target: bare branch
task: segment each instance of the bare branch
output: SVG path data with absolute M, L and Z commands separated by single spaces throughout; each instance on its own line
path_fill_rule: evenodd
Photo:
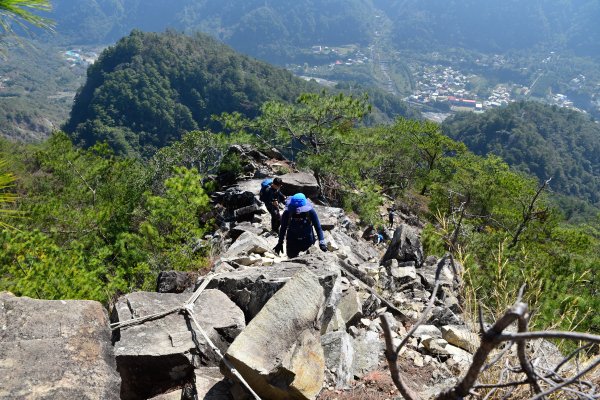
M 595 368 L 600 364 L 600 357 L 599 357 L 586 368 L 581 371 L 570 379 L 562 383 L 552 387 L 544 392 L 538 394 L 529 400 L 537 400 L 542 398 L 566 386 L 576 382 L 583 376 Z
M 498 340 L 503 341 L 513 340 L 514 341 L 522 341 L 534 339 L 566 339 L 586 341 L 596 343 L 600 343 L 600 336 L 586 333 L 562 331 L 540 331 L 536 332 L 511 333 L 498 335 Z
M 386 349 L 385 354 L 389 367 L 391 376 L 396 386 L 404 398 L 408 400 L 417 400 L 421 398 L 409 388 L 406 385 L 402 379 L 397 363 L 398 355 L 394 348 L 390 326 L 385 315 L 381 315 L 380 318 L 386 344 Z
M 534 211 L 535 204 L 543 190 L 548 186 L 552 178 L 547 180 L 540 186 L 527 207 L 523 211 L 523 218 L 516 231 L 510 244 L 509 243 L 509 248 L 513 247 L 518 243 L 519 237 L 530 221 L 536 217 L 536 213 Z

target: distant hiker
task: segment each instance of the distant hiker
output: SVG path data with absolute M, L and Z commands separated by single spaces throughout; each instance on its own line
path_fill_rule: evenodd
M 327 246 L 318 216 L 311 202 L 302 193 L 298 193 L 288 199 L 287 204 L 282 216 L 282 222 L 279 234 L 279 240 L 274 249 L 275 253 L 279 254 L 283 252 L 283 243 L 286 239 L 286 252 L 289 258 L 294 258 L 302 251 L 308 250 L 316 241 L 314 231 L 316 230 L 319 241 L 319 248 L 323 251 L 327 251 Z
M 273 232 L 278 233 L 280 227 L 281 219 L 279 204 L 285 204 L 286 197 L 280 192 L 280 190 L 283 184 L 282 179 L 278 177 L 271 179 L 265 179 L 261 184 L 261 188 L 259 196 L 260 200 L 265 203 L 267 209 L 271 216 L 271 228 Z
M 388 211 L 389 228 L 393 228 L 394 221 L 395 215 L 395 209 L 393 208 L 389 208 Z
M 378 233 L 377 236 L 376 240 L 376 244 L 379 244 L 383 242 L 384 240 L 384 236 L 380 233 Z

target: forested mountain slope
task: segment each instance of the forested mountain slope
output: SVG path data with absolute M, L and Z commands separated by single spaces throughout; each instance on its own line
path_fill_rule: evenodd
M 549 50 L 569 50 L 578 55 L 600 58 L 600 26 L 597 22 L 600 18 L 600 3 L 594 0 L 532 0 L 528 1 L 510 0 L 434 0 L 427 1 L 410 0 L 374 0 L 375 5 L 383 10 L 394 23 L 392 36 L 398 47 L 408 47 L 421 50 L 427 46 L 436 46 L 439 50 L 447 47 L 462 48 L 488 53 L 492 52 L 503 53 L 512 50 L 526 50 L 534 48 L 543 48 Z
M 600 202 L 600 126 L 581 113 L 566 109 L 532 102 L 519 102 L 500 109 L 489 110 L 483 114 L 466 113 L 458 114 L 443 123 L 443 132 L 451 137 L 462 141 L 473 151 L 478 154 L 494 153 L 500 156 L 510 165 L 536 176 L 541 180 L 552 178 L 551 187 L 558 192 L 586 199 L 593 204 Z
M 236 111 L 249 116 L 254 116 L 263 102 L 276 99 L 291 102 L 302 92 L 319 90 L 317 85 L 302 81 L 286 71 L 235 53 L 232 49 L 204 35 L 190 37 L 174 33 L 157 34 L 135 31 L 104 52 L 96 63 L 89 68 L 87 81 L 76 96 L 70 119 L 64 127 L 77 143 L 86 146 L 105 140 L 119 153 L 139 153 L 148 154 L 180 137 L 183 132 L 210 126 L 212 114 Z
M 181 137 L 183 132 L 219 126 L 210 117 L 225 112 L 238 112 L 249 117 L 255 116 L 263 103 L 269 100 L 277 100 L 292 103 L 302 92 L 320 92 L 322 87 L 313 82 L 308 82 L 296 77 L 286 70 L 244 56 L 206 35 L 198 34 L 192 37 L 172 32 L 159 34 L 135 31 L 101 54 L 99 60 L 88 69 L 87 80 L 76 96 L 70 118 L 63 128 L 78 144 L 86 147 L 105 140 L 119 154 L 141 154 L 145 156 Z M 359 97 L 367 91 L 375 109 L 370 123 L 392 120 L 396 115 L 418 117 L 420 113 L 411 109 L 396 97 L 376 89 L 357 89 Z

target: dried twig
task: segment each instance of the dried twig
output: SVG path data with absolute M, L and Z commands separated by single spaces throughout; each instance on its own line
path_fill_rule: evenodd
M 559 369 L 575 356 L 595 343 L 600 343 L 600 336 L 586 333 L 555 331 L 528 332 L 529 315 L 528 306 L 522 302 L 524 287 L 521 288 L 517 296 L 518 300 L 507 312 L 488 329 L 484 328 L 482 309 L 479 314 L 482 341 L 474 355 L 472 363 L 463 379 L 455 386 L 444 391 L 437 396 L 436 400 L 458 400 L 474 394 L 474 390 L 483 389 L 492 389 L 484 398 L 489 398 L 497 389 L 509 389 L 502 398 L 509 398 L 517 388 L 528 385 L 535 394 L 530 400 L 540 400 L 560 390 L 568 392 L 570 396 L 583 399 L 599 399 L 594 383 L 580 379 L 600 365 L 600 357 L 591 362 L 587 367 L 569 379 L 561 377 L 558 373 Z M 397 349 L 393 348 L 390 326 L 385 317 L 380 316 L 386 341 L 386 355 L 393 380 L 402 395 L 409 400 L 420 398 L 406 386 L 397 364 L 398 354 L 410 337 L 425 320 L 433 304 L 439 285 L 440 273 L 449 256 L 445 256 L 438 264 L 434 288 L 428 306 L 421 317 L 403 339 Z M 568 339 L 589 342 L 563 358 L 552 371 L 536 367 L 529 359 L 526 350 L 526 342 L 535 339 Z M 506 365 L 502 371 L 499 382 L 488 384 L 475 384 L 481 373 L 497 362 L 508 350 L 514 341 L 517 345 L 518 366 Z M 505 348 L 486 365 L 487 356 L 503 343 L 507 344 Z M 508 382 L 501 382 L 510 374 L 520 374 L 525 374 L 525 380 L 514 379 Z M 517 322 L 518 333 L 505 333 L 506 328 Z

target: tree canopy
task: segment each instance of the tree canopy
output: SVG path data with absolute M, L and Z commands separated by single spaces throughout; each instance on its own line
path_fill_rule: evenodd
M 571 110 L 530 102 L 518 102 L 506 107 L 487 111 L 483 114 L 465 113 L 455 115 L 444 122 L 443 127 L 444 133 L 453 138 L 462 141 L 476 154 L 495 154 L 501 157 L 510 165 L 521 171 L 537 176 L 540 182 L 552 178 L 550 186 L 554 191 L 584 199 L 592 204 L 598 204 L 600 200 L 600 126 L 585 115 Z
M 180 138 L 183 132 L 211 126 L 211 116 L 224 111 L 241 113 L 248 116 L 255 116 L 261 104 L 268 100 L 292 101 L 302 92 L 316 87 L 295 77 L 289 72 L 249 58 L 236 53 L 230 48 L 205 35 L 187 36 L 170 32 L 159 34 L 135 31 L 104 51 L 97 62 L 89 68 L 86 83 L 77 94 L 70 117 L 64 128 L 79 145 L 90 146 L 99 141 L 106 141 L 120 154 L 134 154 L 151 155 L 158 149 Z

